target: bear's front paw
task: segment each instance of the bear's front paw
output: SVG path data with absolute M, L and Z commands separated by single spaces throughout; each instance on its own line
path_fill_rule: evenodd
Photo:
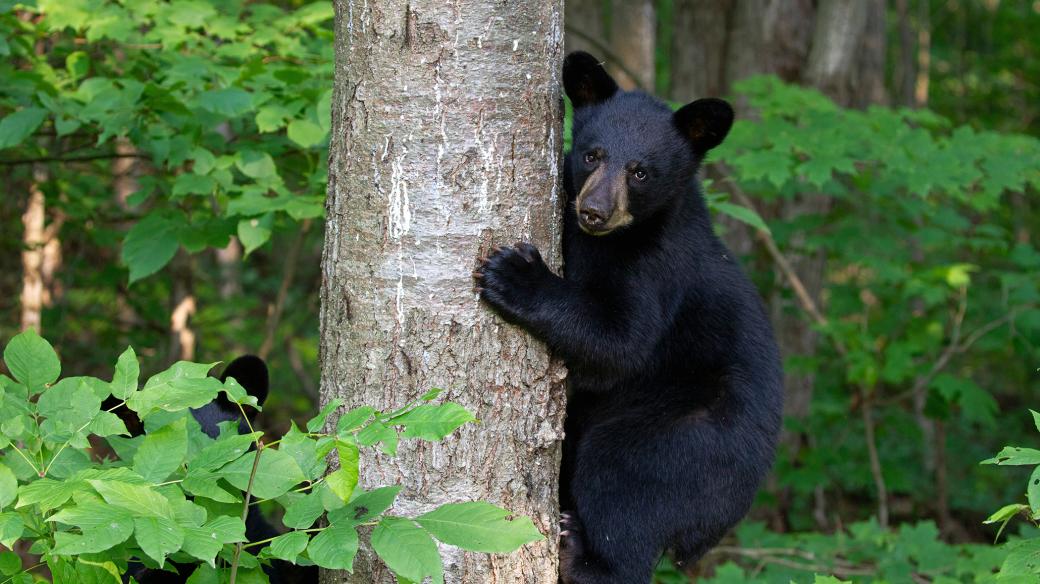
M 584 560 L 583 527 L 575 512 L 562 512 L 561 516 L 560 547 L 560 574 L 563 584 L 570 584 L 578 582 L 576 575 L 581 572 L 580 567 Z
M 485 258 L 481 258 L 477 269 L 473 274 L 477 290 L 483 299 L 507 319 L 522 320 L 530 308 L 537 305 L 537 297 L 552 274 L 542 259 L 537 249 L 529 243 L 520 242 L 511 247 L 501 246 L 496 248 Z

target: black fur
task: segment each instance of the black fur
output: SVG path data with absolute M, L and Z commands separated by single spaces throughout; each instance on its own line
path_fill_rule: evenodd
M 269 378 L 267 366 L 261 358 L 251 355 L 243 355 L 229 363 L 219 378 L 223 382 L 232 377 L 262 406 L 269 394 Z M 220 422 L 239 420 L 239 433 L 248 433 L 248 427 L 240 409 L 221 392 L 218 398 L 202 407 L 192 410 L 192 415 L 199 423 L 202 430 L 213 439 L 219 435 Z M 139 564 L 132 564 L 127 575 L 131 575 L 141 584 L 184 584 L 195 568 L 194 564 L 185 566 L 169 562 L 169 567 L 177 572 L 147 568 Z M 271 565 L 263 568 L 272 584 L 303 584 L 317 581 L 317 567 L 297 566 L 281 560 L 273 560 Z M 266 520 L 257 507 L 251 506 L 246 518 L 246 538 L 252 542 L 265 540 L 276 536 L 280 533 Z M 244 410 L 252 422 L 258 412 L 249 406 L 243 406 Z
M 565 183 L 569 203 L 564 224 L 564 279 L 552 273 L 529 243 L 496 250 L 474 274 L 482 296 L 498 313 L 544 340 L 568 364 L 571 392 L 568 404 L 561 485 L 561 579 L 567 584 L 646 584 L 662 552 L 671 550 L 679 561 L 695 562 L 747 513 L 759 484 L 773 462 L 782 409 L 782 371 L 772 330 L 756 290 L 713 231 L 696 176 L 705 151 L 721 142 L 733 120 L 732 109 L 722 100 L 700 100 L 673 114 L 666 104 L 642 92 L 619 92 L 595 58 L 576 52 L 564 61 L 564 86 L 575 105 L 573 147 L 566 160 Z M 605 235 L 588 235 L 580 226 L 574 202 L 590 174 L 601 165 L 626 194 L 631 222 Z M 633 168 L 647 172 L 640 181 Z

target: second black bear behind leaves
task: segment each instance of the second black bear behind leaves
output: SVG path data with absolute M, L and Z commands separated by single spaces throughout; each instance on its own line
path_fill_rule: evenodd
M 574 106 L 573 147 L 566 160 L 567 210 L 564 229 L 564 279 L 552 273 L 530 243 L 499 249 L 483 262 L 475 275 L 482 296 L 498 313 L 544 340 L 568 365 L 572 395 L 568 402 L 560 503 L 564 512 L 561 539 L 561 579 L 568 584 L 647 584 L 661 552 L 670 551 L 682 562 L 696 561 L 745 515 L 774 458 L 782 411 L 782 371 L 773 334 L 758 294 L 714 231 L 696 176 L 705 153 L 723 141 L 733 121 L 733 109 L 724 101 L 704 98 L 673 112 L 666 104 L 642 92 L 622 92 L 594 57 L 581 52 L 568 55 L 564 65 L 564 87 Z

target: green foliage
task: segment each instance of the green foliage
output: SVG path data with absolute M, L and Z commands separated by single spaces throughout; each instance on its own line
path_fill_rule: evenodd
M 980 512 L 980 494 L 999 487 L 976 472 L 973 461 L 985 456 L 979 433 L 997 427 L 998 398 L 1037 388 L 1037 379 L 1028 368 L 1007 365 L 1031 359 L 1040 343 L 1040 253 L 1025 233 L 1038 217 L 1030 207 L 1040 185 L 1040 139 L 962 128 L 929 111 L 872 107 L 865 111 L 842 109 L 816 91 L 784 84 L 772 77 L 755 77 L 736 84 L 737 99 L 752 112 L 737 121 L 727 141 L 711 154 L 708 174 L 722 174 L 708 189 L 743 196 L 761 210 L 783 205 L 800 211 L 771 216 L 766 222 L 778 249 L 787 259 L 827 257 L 819 306 L 822 319 L 812 323 L 822 340 L 814 355 L 791 355 L 784 367 L 791 373 L 812 375 L 814 389 L 807 417 L 789 421 L 789 430 L 826 442 L 827 448 L 809 448 L 782 456 L 777 469 L 780 485 L 796 497 L 795 528 L 809 528 L 807 509 L 821 483 L 832 492 L 876 497 L 860 409 L 871 406 L 878 429 L 875 440 L 890 496 L 907 498 L 914 505 L 909 517 L 931 513 L 935 488 L 930 470 L 937 447 L 957 454 L 946 459 L 952 508 Z M 785 314 L 806 314 L 786 281 L 777 280 L 774 259 L 749 258 L 752 274 Z M 943 423 L 947 441 L 936 447 L 926 430 Z
M 204 434 L 189 409 L 209 403 L 222 390 L 237 404 L 251 400 L 233 378 L 223 383 L 207 375 L 213 364 L 179 362 L 138 386 L 139 365 L 131 348 L 119 357 L 111 383 L 87 376 L 58 379 L 61 364 L 48 343 L 31 331 L 14 337 L 4 351 L 4 361 L 15 378 L 1 377 L 3 446 L 0 452 L 0 542 L 9 547 L 17 540 L 28 540 L 55 576 L 55 582 L 117 582 L 131 560 L 161 568 L 169 561 L 199 565 L 190 582 L 218 581 L 236 545 L 247 548 L 238 582 L 267 582 L 257 563 L 276 559 L 333 569 L 351 569 L 359 544 L 358 527 L 371 526 L 372 548 L 401 580 L 419 582 L 427 575 L 442 582 L 442 564 L 435 540 L 471 551 L 506 554 L 543 537 L 527 517 L 509 519 L 509 511 L 481 501 L 447 504 L 411 519 L 388 513 L 402 487 L 393 486 L 364 491 L 357 487 L 363 433 L 377 423 L 383 439 L 443 440 L 474 417 L 455 403 L 431 404 L 440 392 L 432 391 L 396 411 L 384 413 L 365 406 L 342 414 L 334 432 L 322 432 L 326 419 L 340 408 L 338 401 L 330 404 L 300 432 L 294 425 L 281 441 L 265 444 L 259 432 L 241 435 L 229 430 L 213 440 Z M 268 500 L 285 509 L 284 522 L 292 531 L 269 540 L 247 542 L 241 504 L 250 497 Z M 122 438 L 128 432 L 112 411 L 124 405 L 137 412 L 148 432 L 140 437 Z M 90 435 L 107 440 L 118 458 L 96 462 L 90 458 Z M 2 555 L 0 569 L 6 575 L 24 574 L 18 556 Z M 339 468 L 326 475 L 327 455 L 335 449 Z M 102 399 L 115 395 L 119 404 L 103 412 Z M 326 527 L 312 527 L 324 515 Z
M 320 1 L 289 12 L 274 5 L 198 0 L 169 5 L 135 2 L 62 0 L 28 3 L 17 11 L 0 10 L 1 53 L 0 74 L 6 81 L 0 88 L 0 159 L 8 163 L 45 157 L 84 162 L 76 168 L 58 167 L 59 172 L 108 176 L 110 160 L 126 155 L 146 160 L 151 171 L 128 201 L 133 222 L 123 239 L 122 262 L 127 266 L 131 283 L 154 274 L 169 263 L 180 248 L 192 254 L 226 245 L 230 236 L 238 234 L 249 252 L 269 241 L 275 224 L 322 216 L 326 173 L 324 152 L 330 127 L 332 40 L 332 5 Z M 70 177 L 56 177 L 82 205 L 104 210 L 115 202 L 107 189 L 85 188 Z M 35 49 L 47 37 L 47 51 Z

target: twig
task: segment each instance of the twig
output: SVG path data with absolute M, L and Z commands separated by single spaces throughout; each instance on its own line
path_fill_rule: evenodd
M 801 279 L 789 261 L 779 249 L 771 234 L 767 231 L 754 228 L 756 236 L 764 246 L 774 263 L 780 270 L 795 294 L 803 310 L 807 313 L 814 323 L 821 327 L 828 326 L 828 320 L 822 313 Z M 725 175 L 724 181 L 727 185 L 729 191 L 740 204 L 758 214 L 753 202 L 740 188 L 732 178 L 733 174 L 731 169 L 722 163 L 715 164 Z M 847 355 L 847 350 L 841 340 L 830 338 L 841 355 Z
M 713 549 L 710 553 L 719 553 L 736 555 L 759 560 L 763 563 L 779 565 L 800 570 L 832 574 L 839 577 L 872 575 L 876 573 L 876 569 L 870 566 L 859 566 L 838 559 L 833 566 L 817 563 L 807 563 L 786 558 L 781 556 L 786 555 L 799 557 L 811 561 L 818 560 L 811 552 L 782 548 L 743 548 L 732 546 L 720 546 Z
M 637 76 L 625 65 L 624 61 L 599 40 L 581 30 L 565 25 L 565 31 L 578 37 L 593 45 L 595 49 L 606 57 L 611 63 L 628 76 L 639 90 L 648 91 L 642 84 Z
M 862 401 L 861 413 L 865 427 L 865 437 L 867 445 L 870 469 L 877 493 L 878 521 L 882 528 L 888 528 L 889 514 L 887 498 L 887 489 L 883 474 L 876 442 L 875 429 L 875 424 L 873 416 L 873 406 L 870 400 L 870 396 L 864 387 L 859 388 Z
M 916 382 L 913 388 L 888 399 L 878 401 L 878 405 L 890 405 L 901 401 L 915 394 L 920 386 L 925 387 L 947 366 L 954 355 L 964 353 L 974 344 L 989 333 L 1012 321 L 1022 312 L 1036 308 L 1034 304 L 1025 304 L 1011 309 L 1004 315 L 979 327 L 966 337 L 963 342 L 958 344 L 951 342 L 936 361 L 931 370 Z
M 257 451 L 251 471 L 244 497 L 243 508 L 241 518 L 244 525 L 248 515 L 251 492 L 264 444 L 257 440 Z M 237 542 L 232 560 L 229 584 L 235 584 L 240 556 L 243 549 L 243 542 Z

